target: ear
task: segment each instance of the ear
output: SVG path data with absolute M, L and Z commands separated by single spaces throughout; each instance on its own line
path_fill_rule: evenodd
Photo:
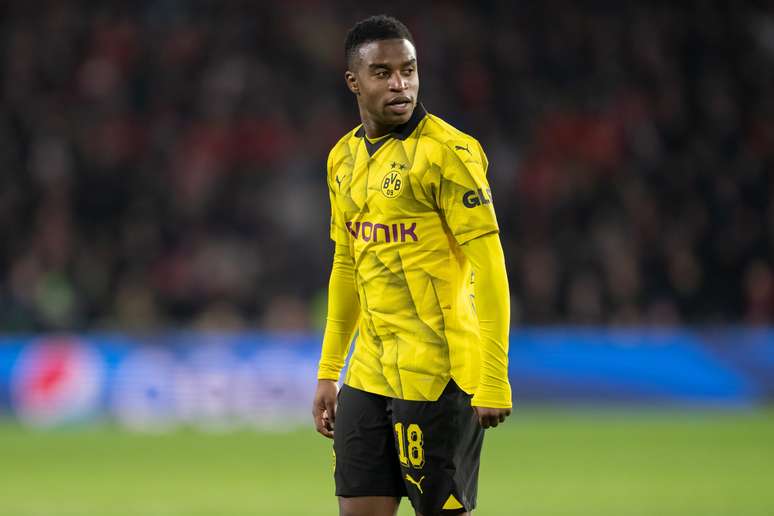
M 356 77 L 354 73 L 348 70 L 346 71 L 344 76 L 347 86 L 354 95 L 360 95 L 358 82 Z

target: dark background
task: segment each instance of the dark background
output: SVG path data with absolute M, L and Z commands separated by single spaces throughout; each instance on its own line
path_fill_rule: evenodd
M 596 325 L 767 324 L 774 318 L 773 248 L 774 218 L 774 9 L 770 2 L 582 2 L 276 2 L 211 1 L 67 2 L 6 2 L 0 5 L 0 330 L 9 331 L 176 328 L 301 330 L 319 328 L 332 252 L 324 166 L 329 147 L 359 122 L 354 100 L 344 86 L 343 40 L 349 27 L 364 16 L 385 12 L 403 19 L 417 41 L 422 97 L 427 109 L 480 140 L 486 150 L 511 284 L 514 325 L 592 324 Z

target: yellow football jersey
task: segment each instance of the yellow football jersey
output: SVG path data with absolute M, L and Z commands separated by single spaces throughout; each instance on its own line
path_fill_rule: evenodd
M 477 387 L 480 363 L 478 319 L 476 315 L 472 270 L 459 245 L 498 230 L 491 193 L 486 177 L 488 163 L 479 142 L 417 106 L 410 120 L 387 137 L 371 143 L 360 126 L 346 135 L 333 147 L 328 160 L 328 182 L 332 210 L 331 239 L 349 247 L 361 309 L 358 334 L 344 383 L 356 388 L 385 396 L 410 400 L 437 400 L 451 376 L 464 391 L 472 394 Z

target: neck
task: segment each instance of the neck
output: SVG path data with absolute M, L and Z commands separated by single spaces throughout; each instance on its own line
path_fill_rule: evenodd
M 386 135 L 392 131 L 396 126 L 392 125 L 390 126 L 386 126 L 375 123 L 373 121 L 366 119 L 362 119 L 362 123 L 367 137 L 372 139 L 379 138 Z
M 360 111 L 360 118 L 367 137 L 372 139 L 374 138 L 378 138 L 387 134 L 397 127 L 396 125 L 386 125 L 380 124 L 369 118 L 362 108 Z

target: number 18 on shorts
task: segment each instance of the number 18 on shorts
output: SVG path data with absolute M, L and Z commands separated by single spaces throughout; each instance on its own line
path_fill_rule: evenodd
M 470 397 L 451 380 L 439 400 L 431 402 L 392 399 L 358 390 L 345 385 L 340 392 L 334 441 L 336 492 L 337 496 L 407 496 L 416 510 L 425 515 L 471 511 L 475 507 L 480 454 L 483 440 L 483 432 L 470 405 Z

